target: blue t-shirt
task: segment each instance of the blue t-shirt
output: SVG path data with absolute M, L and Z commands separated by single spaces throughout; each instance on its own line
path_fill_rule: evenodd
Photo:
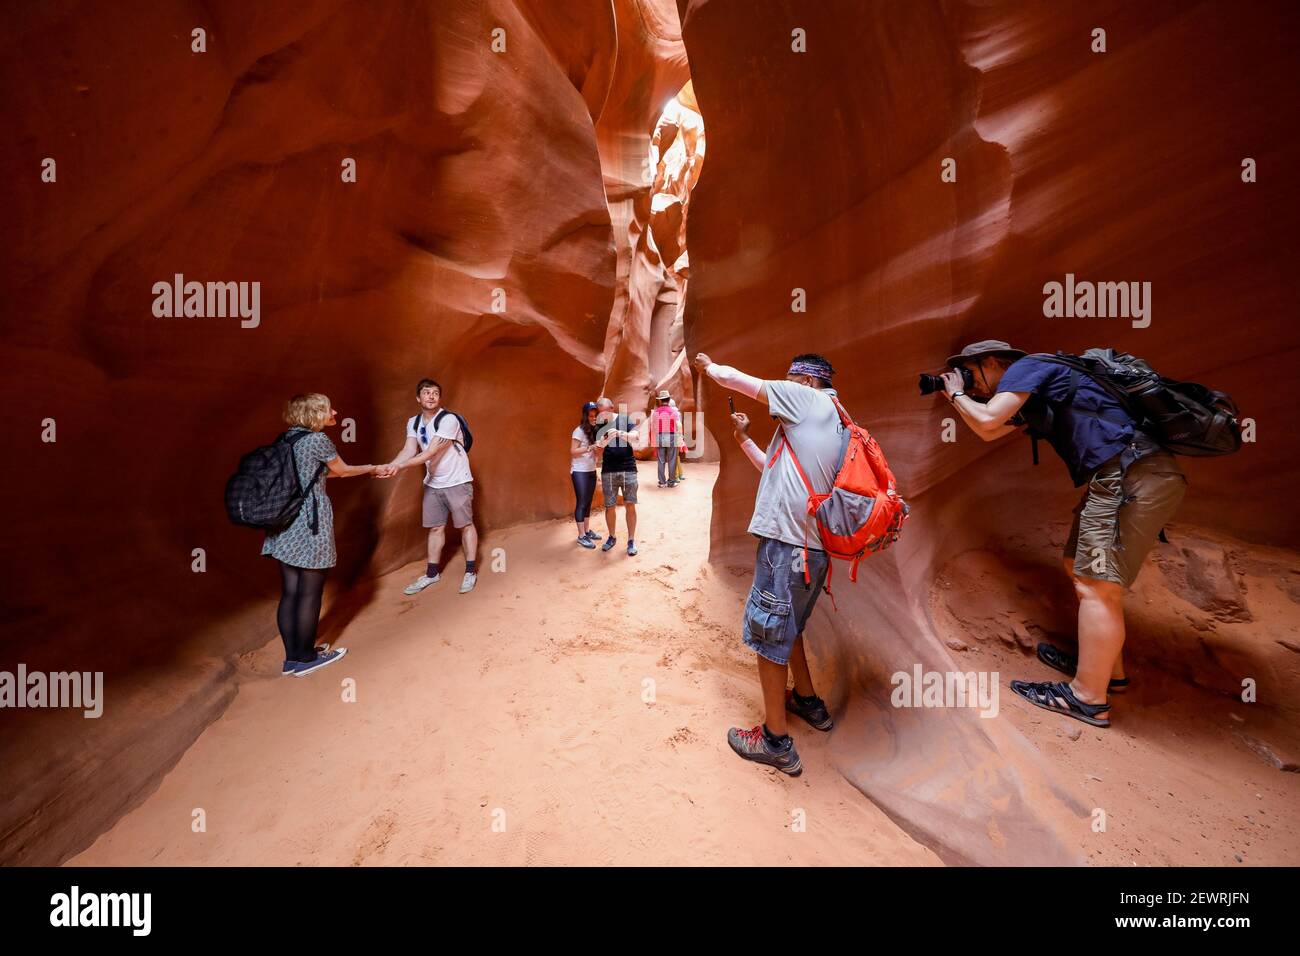
M 1016 361 L 1003 373 L 997 392 L 1031 393 L 1022 410 L 1032 429 L 1043 424 L 1050 413 L 1051 424 L 1037 436 L 1046 438 L 1065 463 L 1076 488 L 1085 484 L 1099 467 L 1133 443 L 1137 432 L 1134 421 L 1122 405 L 1086 374 L 1077 372 L 1077 387 L 1072 401 L 1067 404 L 1073 371 L 1069 368 L 1029 356 Z

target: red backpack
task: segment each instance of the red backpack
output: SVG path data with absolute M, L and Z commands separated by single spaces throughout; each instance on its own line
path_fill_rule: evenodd
M 773 467 L 784 449 L 788 448 L 793 462 L 808 492 L 807 515 L 814 519 L 824 549 L 830 557 L 851 561 L 850 579 L 856 583 L 858 563 L 865 554 L 881 551 L 897 541 L 910 508 L 897 491 L 895 478 L 877 442 L 865 428 L 854 423 L 837 398 L 829 395 L 847 432 L 847 444 L 830 493 L 818 494 L 799 462 L 782 426 L 782 442 L 768 467 Z M 810 583 L 806 542 L 803 562 L 805 583 Z M 825 591 L 830 594 L 830 571 L 829 567 Z

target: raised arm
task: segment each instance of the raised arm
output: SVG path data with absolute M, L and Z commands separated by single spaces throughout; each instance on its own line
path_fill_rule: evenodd
M 766 386 L 764 381 L 732 367 L 715 363 L 707 354 L 700 352 L 695 359 L 696 367 L 707 374 L 710 378 L 727 388 L 753 398 L 765 404 L 769 403 Z

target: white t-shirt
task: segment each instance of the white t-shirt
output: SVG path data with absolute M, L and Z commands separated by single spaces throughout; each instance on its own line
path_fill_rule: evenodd
M 577 426 L 574 430 L 571 437 L 580 442 L 580 448 L 585 449 L 585 454 L 571 457 L 571 472 L 594 472 L 597 468 L 597 462 L 590 442 L 581 426 Z
M 789 544 L 820 549 L 821 545 L 815 521 L 807 513 L 808 492 L 787 449 L 782 450 L 779 459 L 772 466 L 784 432 L 817 493 L 829 492 L 836 476 L 844 446 L 844 426 L 829 396 L 837 394 L 833 389 L 822 391 L 796 382 L 765 381 L 770 410 L 783 427 L 776 430 L 768 448 L 748 532 Z
M 432 488 L 447 488 L 473 481 L 468 456 L 460 444 L 452 444 L 435 463 L 426 463 L 425 485 Z M 433 423 L 442 409 L 426 420 L 422 414 L 407 420 L 407 435 L 416 439 L 422 452 L 427 449 L 435 434 Z M 462 437 L 459 420 L 449 410 L 443 417 L 435 436 L 460 441 Z M 421 438 L 419 430 L 424 427 L 425 437 Z

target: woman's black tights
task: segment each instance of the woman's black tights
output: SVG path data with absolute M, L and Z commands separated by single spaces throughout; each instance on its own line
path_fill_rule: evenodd
M 284 644 L 286 661 L 309 662 L 316 659 L 315 647 L 323 592 L 327 569 L 305 569 L 278 562 L 281 570 L 282 594 L 277 610 L 277 623 Z
M 596 484 L 596 471 L 580 472 L 571 472 L 571 476 L 574 487 L 576 503 L 575 512 L 575 520 L 579 525 L 588 518 Z

